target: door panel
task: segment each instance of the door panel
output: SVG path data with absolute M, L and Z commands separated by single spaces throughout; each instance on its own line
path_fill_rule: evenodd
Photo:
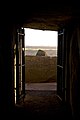
M 22 28 L 18 28 L 16 34 L 16 40 L 15 47 L 16 45 L 15 50 L 16 51 L 15 58 L 16 58 L 15 61 L 16 64 L 15 65 L 14 75 L 15 74 L 14 80 L 15 86 L 14 85 L 15 91 L 15 102 L 18 103 L 21 98 L 24 98 L 25 94 L 25 52 L 24 37 L 24 29 Z
M 58 54 L 57 59 L 57 92 L 59 96 L 63 99 L 65 98 L 65 94 L 64 96 L 65 90 L 65 84 L 64 71 L 65 70 L 64 67 L 64 55 L 65 49 L 64 51 L 65 46 L 64 37 L 64 29 L 60 30 L 58 32 L 58 51 L 57 56 Z

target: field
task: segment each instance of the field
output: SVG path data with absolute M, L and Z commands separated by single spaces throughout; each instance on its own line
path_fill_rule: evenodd
M 25 56 L 25 82 L 28 83 L 39 83 L 52 82 L 56 82 L 57 78 L 57 57 L 53 57 L 43 56 Z

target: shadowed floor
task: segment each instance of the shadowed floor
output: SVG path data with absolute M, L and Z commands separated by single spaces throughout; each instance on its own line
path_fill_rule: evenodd
M 8 115 L 10 116 L 11 114 L 14 119 L 15 119 L 17 115 L 18 120 L 19 119 L 23 118 L 21 119 L 32 120 L 54 120 L 58 119 L 63 120 L 68 120 L 68 119 L 72 120 L 71 112 L 70 108 L 68 104 L 64 103 L 63 102 L 59 96 L 57 94 L 56 84 L 54 83 L 55 84 L 48 83 L 50 84 L 43 84 L 39 83 L 41 84 L 37 84 L 39 86 L 35 86 L 37 85 L 35 84 L 27 84 L 26 89 L 26 93 L 25 97 L 24 102 L 22 101 L 18 104 L 15 105 L 15 109 Z
M 55 95 L 53 91 L 46 91 L 48 92 L 42 91 L 41 92 L 39 91 L 35 91 L 32 95 L 26 91 L 26 94 L 25 99 L 23 104 L 23 101 L 20 105 L 16 105 L 14 113 L 14 115 L 16 115 L 21 118 L 22 117 L 27 119 L 28 117 L 28 120 L 34 119 L 37 120 L 43 120 L 41 119 L 50 120 L 54 120 L 58 119 L 65 120 L 72 119 L 71 117 L 71 113 L 69 108 L 67 104 L 62 102 L 62 101 L 56 94 Z M 43 92 L 43 95 L 42 93 Z

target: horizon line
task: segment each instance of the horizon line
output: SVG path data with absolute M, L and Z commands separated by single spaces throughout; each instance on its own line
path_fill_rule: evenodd
M 58 47 L 56 46 L 46 46 L 40 45 L 41 46 L 34 45 L 36 46 L 32 45 L 33 46 L 29 45 L 24 46 L 27 47 Z

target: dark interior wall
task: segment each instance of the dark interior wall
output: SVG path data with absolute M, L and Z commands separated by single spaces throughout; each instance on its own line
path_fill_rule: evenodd
M 79 52 L 80 48 L 80 33 L 79 35 L 80 31 L 80 26 L 77 21 L 73 21 L 75 22 L 72 22 L 67 26 L 66 31 L 66 53 L 65 62 L 66 60 L 65 68 L 65 72 L 66 88 L 66 96 L 67 94 L 66 98 L 67 102 L 69 102 L 71 106 L 73 116 L 77 119 L 78 118 L 80 113 L 79 114 L 80 105 L 79 100 L 80 102 L 80 95 L 79 93 L 80 89 L 79 91 L 80 87 L 79 89 L 80 84 L 79 79 L 80 81 L 80 72 L 79 74 L 80 68 L 80 56 Z
M 3 112 L 7 112 L 9 109 L 10 111 L 14 103 L 13 94 L 14 93 L 13 90 L 13 50 L 12 52 L 13 48 L 12 50 L 13 33 L 13 26 L 9 24 L 3 24 L 5 25 L 0 25 L 0 111 Z
M 79 111 L 78 112 L 79 109 L 78 108 L 80 107 L 79 103 L 80 105 L 79 101 L 79 97 L 80 97 L 79 93 L 80 89 L 79 91 L 79 85 L 78 87 L 80 78 L 79 74 L 80 74 L 79 72 L 80 70 L 80 61 L 79 56 L 80 58 L 79 53 L 79 48 L 80 50 L 79 46 L 78 41 L 80 41 L 80 36 L 78 34 L 79 31 L 80 33 L 79 28 L 80 26 L 76 26 L 73 30 L 73 32 L 70 43 L 70 55 L 69 53 L 70 59 L 69 61 L 70 65 L 70 96 L 73 96 L 69 98 L 71 99 L 69 100 L 73 103 L 71 103 L 73 108 L 73 113 L 74 111 L 76 116 L 77 116 Z
M 56 6 L 54 3 L 54 5 L 49 1 L 50 4 L 46 3 L 42 4 L 39 0 L 40 4 L 36 2 L 36 5 L 32 7 L 31 7 L 33 3 L 30 0 L 30 4 L 25 4 L 25 13 L 21 3 L 21 7 L 20 5 L 18 9 L 18 7 L 16 4 L 12 7 L 10 4 L 5 8 L 5 11 L 1 17 L 2 22 L 4 20 L 3 25 L 1 21 L 0 26 L 0 110 L 2 111 L 6 111 L 13 107 L 14 102 L 13 93 L 14 95 L 13 88 L 13 66 L 13 47 L 12 43 L 14 38 L 15 40 L 15 36 L 13 39 L 13 28 L 12 23 L 10 26 L 9 22 L 9 20 L 11 24 L 11 21 L 15 23 L 21 23 L 21 25 L 24 21 L 26 23 L 30 22 L 30 21 L 28 20 L 36 21 L 34 20 L 36 19 L 30 19 L 35 17 L 33 16 L 35 15 L 43 17 L 45 13 L 45 17 L 47 14 L 49 19 L 50 18 L 54 17 L 57 19 L 50 20 L 54 23 L 59 17 L 59 20 L 63 18 L 63 15 L 61 18 L 62 13 L 64 13 L 64 15 L 68 13 L 70 13 L 70 15 L 72 15 L 74 11 L 74 15 L 79 15 L 80 11 L 80 7 L 78 3 L 78 8 L 74 3 L 74 6 L 67 7 L 67 8 L 63 5 L 62 4 L 60 0 L 60 5 L 56 0 Z M 79 103 L 80 99 L 79 90 L 80 92 L 80 75 L 79 71 L 80 67 L 80 55 L 79 50 L 80 44 L 78 44 L 80 40 L 80 25 L 79 25 L 76 20 L 75 22 L 69 24 L 66 29 L 66 55 L 65 62 L 66 60 L 65 70 L 66 90 L 67 95 L 66 98 L 69 103 L 70 103 L 72 110 L 73 114 L 75 114 L 75 116 L 79 115 L 80 107 Z M 58 26 L 64 22 L 62 21 L 60 22 L 55 23 L 55 25 L 51 24 L 51 27 L 56 25 L 57 24 Z M 46 16 L 45 19 L 42 19 L 45 25 L 46 24 L 46 20 L 45 22 Z M 8 6 L 10 6 L 10 7 L 9 11 L 6 12 Z M 41 21 L 41 19 L 39 19 L 40 20 L 35 22 L 43 22 Z M 11 11 L 13 9 L 14 13 L 13 11 L 11 15 Z M 66 8 L 65 10 L 67 11 L 65 13 L 64 8 Z M 64 0 L 65 4 L 67 3 Z M 16 10 L 15 8 L 14 10 L 15 6 L 16 5 Z M 42 14 L 43 12 L 44 10 L 44 14 Z M 19 9 L 22 8 L 23 10 Z M 5 18 L 2 17 L 5 16 Z M 8 20 L 5 19 L 9 18 L 8 19 Z M 6 16 L 7 13 L 7 18 Z M 35 10 L 34 8 L 35 6 Z M 48 22 L 50 22 L 49 20 Z M 2 10 L 1 11 L 2 13 Z

